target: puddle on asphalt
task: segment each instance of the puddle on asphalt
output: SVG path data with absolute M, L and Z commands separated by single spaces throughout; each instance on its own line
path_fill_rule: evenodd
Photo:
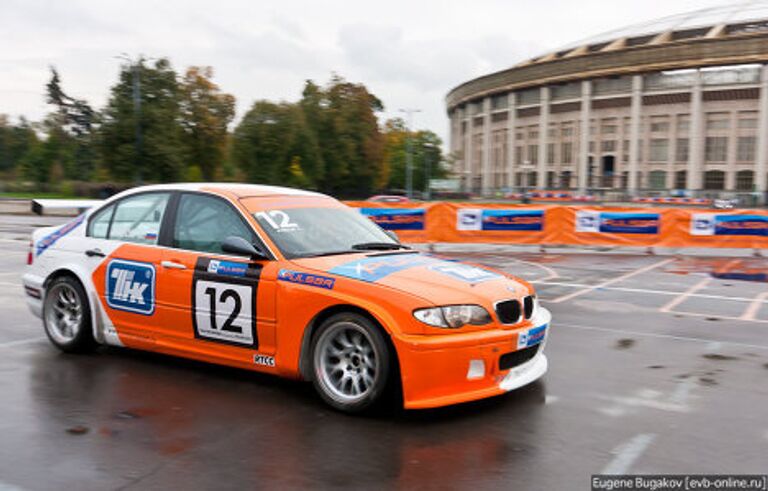
M 739 358 L 737 357 L 715 353 L 710 353 L 702 355 L 703 358 L 711 360 L 720 361 L 729 361 L 738 360 Z
M 632 347 L 636 342 L 634 339 L 626 338 L 617 341 L 616 345 L 616 349 L 628 349 Z

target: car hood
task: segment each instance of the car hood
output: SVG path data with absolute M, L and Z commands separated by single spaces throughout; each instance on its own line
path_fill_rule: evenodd
M 532 292 L 531 286 L 526 282 L 494 269 L 483 266 L 440 257 L 431 254 L 395 252 L 397 253 L 378 253 L 354 254 L 293 260 L 299 266 L 323 274 L 331 274 L 356 280 L 362 283 L 380 285 L 415 295 L 438 305 L 474 303 L 488 306 L 498 300 L 521 297 Z

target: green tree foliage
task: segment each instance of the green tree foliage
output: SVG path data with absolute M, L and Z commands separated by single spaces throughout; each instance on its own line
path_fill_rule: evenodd
M 103 112 L 101 130 L 101 149 L 105 166 L 114 178 L 125 181 L 133 180 L 164 182 L 179 180 L 185 174 L 183 136 L 183 128 L 181 122 L 181 91 L 177 76 L 167 59 L 156 60 L 151 66 L 142 58 L 135 65 L 121 67 L 118 83 L 111 89 L 111 96 Z M 134 105 L 134 76 L 140 85 L 140 109 L 137 114 Z M 138 145 L 136 132 L 137 120 L 140 131 L 140 141 Z
M 227 129 L 235 114 L 235 97 L 229 94 L 221 93 L 219 87 L 211 81 L 213 70 L 209 67 L 189 67 L 180 85 L 181 92 L 180 107 L 183 132 L 183 141 L 185 148 L 187 165 L 198 167 L 202 174 L 202 180 L 210 181 L 215 179 L 217 170 L 224 161 L 227 142 Z
M 424 190 L 427 179 L 445 178 L 446 174 L 440 149 L 441 141 L 436 134 L 428 130 L 414 131 L 409 133 L 403 120 L 398 117 L 385 122 L 385 135 L 384 166 L 387 178 L 386 189 L 406 190 L 406 179 L 407 157 L 409 138 L 411 139 L 413 174 L 413 189 L 417 191 Z
M 63 90 L 60 77 L 56 69 L 51 67 L 51 78 L 46 86 L 47 102 L 55 107 L 56 111 L 48 116 L 43 126 L 48 136 L 44 144 L 47 148 L 47 157 L 48 161 L 44 167 L 57 165 L 61 168 L 62 178 L 88 180 L 96 167 L 97 153 L 95 147 L 95 137 L 93 129 L 97 119 L 96 113 L 86 101 L 69 96 Z M 37 176 L 46 175 L 44 168 L 37 171 L 31 170 Z
M 47 102 L 55 108 L 42 123 L 31 124 L 22 119 L 16 126 L 0 114 L 0 172 L 5 177 L 20 177 L 40 183 L 62 184 L 63 180 L 113 180 L 125 182 L 151 182 L 221 180 L 274 184 L 316 189 L 343 197 L 364 197 L 382 189 L 405 188 L 406 147 L 410 137 L 413 143 L 414 189 L 423 189 L 429 167 L 433 178 L 444 176 L 437 135 L 424 130 L 408 134 L 401 120 L 389 120 L 382 129 L 377 116 L 384 106 L 364 85 L 352 83 L 334 75 L 325 87 L 308 80 L 297 103 L 256 101 L 233 131 L 229 130 L 235 114 L 235 98 L 225 93 L 212 81 L 213 71 L 208 67 L 189 67 L 180 78 L 166 58 L 151 62 L 142 58 L 135 63 L 123 65 L 105 108 L 98 113 L 85 101 L 71 96 L 63 89 L 60 75 L 54 68 L 46 88 Z
M 257 101 L 246 114 L 236 129 L 233 138 L 233 157 L 249 182 L 276 184 L 285 184 L 291 177 L 290 163 L 297 157 L 304 163 L 318 158 L 317 148 L 311 145 L 311 138 L 300 108 L 296 104 L 282 103 L 278 104 L 266 101 Z
M 363 196 L 383 186 L 385 178 L 383 161 L 384 137 L 379 128 L 376 113 L 383 109 L 381 102 L 362 85 L 350 83 L 335 75 L 327 87 L 321 88 L 311 81 L 306 83 L 301 100 L 296 104 L 261 101 L 255 102 L 234 132 L 233 157 L 250 181 L 281 184 L 305 182 L 307 186 L 335 194 Z
M 0 172 L 7 173 L 13 171 L 19 167 L 25 157 L 39 142 L 36 134 L 30 123 L 26 119 L 22 118 L 17 126 L 12 124 L 7 116 L 0 114 Z

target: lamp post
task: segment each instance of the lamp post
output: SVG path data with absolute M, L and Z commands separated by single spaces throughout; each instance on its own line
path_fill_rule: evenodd
M 431 199 L 431 190 L 430 186 L 432 161 L 431 160 L 431 153 L 437 148 L 434 144 L 430 142 L 426 142 L 423 146 L 424 164 L 425 177 L 424 194 L 424 199 L 427 200 Z
M 136 168 L 137 178 L 137 183 L 142 185 L 143 179 L 143 172 L 141 158 L 142 147 L 141 112 L 141 98 L 140 69 L 144 59 L 141 55 L 134 61 L 125 53 L 115 57 L 127 62 L 131 68 L 132 80 L 132 94 L 135 125 L 134 131 L 135 135 L 134 150 L 135 154 L 134 159 L 134 164 Z
M 406 148 L 406 194 L 409 199 L 412 199 L 413 183 L 413 172 L 412 149 L 412 136 L 411 131 L 413 120 L 413 114 L 421 111 L 420 109 L 410 108 L 400 109 L 399 111 L 407 115 L 406 130 L 407 135 Z

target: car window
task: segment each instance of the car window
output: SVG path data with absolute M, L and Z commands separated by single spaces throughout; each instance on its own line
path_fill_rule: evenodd
M 265 210 L 254 213 L 255 218 L 270 238 L 288 259 L 331 253 L 350 252 L 356 244 L 373 242 L 377 243 L 396 244 L 382 229 L 360 213 L 345 207 L 319 208 L 298 208 Z
M 125 241 L 151 245 L 157 243 L 163 216 L 165 212 L 170 193 L 148 193 L 126 198 L 117 203 L 109 233 L 109 239 Z
M 221 244 L 228 236 L 239 236 L 253 243 L 255 239 L 253 233 L 243 220 L 241 216 L 230 204 L 219 198 L 196 194 L 183 194 L 180 199 L 173 236 L 173 246 L 178 248 L 197 251 L 215 253 L 222 253 Z
M 87 235 L 90 237 L 102 239 L 106 239 L 109 231 L 109 225 L 115 208 L 114 204 L 104 209 L 97 212 L 90 221 L 89 227 Z

